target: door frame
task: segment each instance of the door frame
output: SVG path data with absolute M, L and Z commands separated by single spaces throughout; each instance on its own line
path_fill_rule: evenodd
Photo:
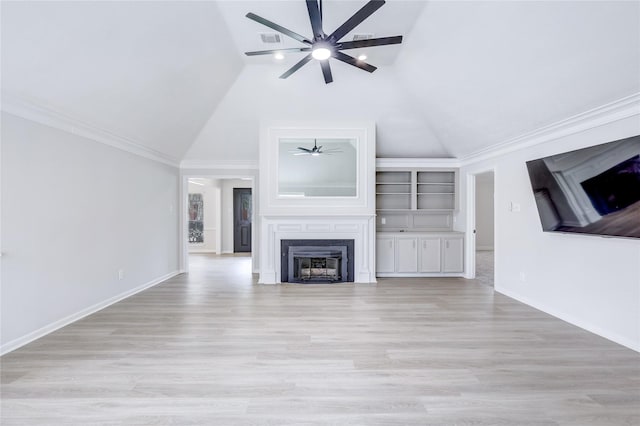
M 253 273 L 258 273 L 259 261 L 259 252 L 256 243 L 256 231 L 255 227 L 257 215 L 256 209 L 257 203 L 257 176 L 249 174 L 218 174 L 196 173 L 185 171 L 180 173 L 179 198 L 179 222 L 178 243 L 180 270 L 181 273 L 189 273 L 188 232 L 188 180 L 192 178 L 220 179 L 224 180 L 235 179 L 251 180 L 252 200 L 252 250 L 251 254 L 252 270 Z M 217 252 L 221 250 L 221 236 L 217 245 Z M 217 234 L 222 235 L 222 228 Z M 222 217 L 219 213 L 218 218 Z
M 496 215 L 496 202 L 498 195 L 496 184 L 497 176 L 496 168 L 493 166 L 485 168 L 467 172 L 466 177 L 466 219 L 465 256 L 465 278 L 472 279 L 476 277 L 476 233 L 474 232 L 476 228 L 476 176 L 482 174 L 489 172 L 493 172 L 494 176 L 494 219 L 494 269 L 498 252 L 498 243 L 496 237 L 497 223 L 495 219 Z M 495 287 L 495 271 L 494 273 L 494 289 Z

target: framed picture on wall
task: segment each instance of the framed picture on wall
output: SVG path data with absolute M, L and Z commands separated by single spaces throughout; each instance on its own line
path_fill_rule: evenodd
M 190 243 L 204 243 L 203 210 L 203 196 L 199 193 L 194 193 L 189 195 L 189 206 L 188 210 L 189 218 L 189 223 L 188 227 L 189 235 L 188 239 Z

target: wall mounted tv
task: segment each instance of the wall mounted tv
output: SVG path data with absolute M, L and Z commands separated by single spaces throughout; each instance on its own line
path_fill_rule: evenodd
M 527 162 L 528 171 L 543 231 L 590 234 L 636 238 L 640 238 L 640 135 L 629 138 L 538 159 Z

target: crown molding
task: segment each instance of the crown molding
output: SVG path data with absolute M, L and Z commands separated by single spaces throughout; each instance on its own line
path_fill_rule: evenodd
M 544 143 L 570 135 L 605 125 L 634 116 L 640 116 L 640 92 L 601 106 L 570 117 L 552 124 L 504 141 L 460 158 L 461 165 L 465 166 L 512 152 Z
M 258 170 L 258 165 L 257 161 L 228 160 L 228 161 L 221 162 L 201 160 L 183 160 L 180 164 L 180 169 L 185 170 L 196 169 L 200 170 L 204 169 L 209 170 L 224 170 L 228 171 L 241 170 Z
M 73 117 L 49 107 L 24 98 L 3 92 L 0 107 L 2 111 L 34 122 L 92 140 L 138 156 L 175 167 L 179 167 L 179 159 L 149 148 L 132 139 L 98 127 Z

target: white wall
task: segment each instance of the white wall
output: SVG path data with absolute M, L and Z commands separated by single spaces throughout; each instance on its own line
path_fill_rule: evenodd
M 525 163 L 529 160 L 640 134 L 639 109 L 636 105 L 634 116 L 599 125 L 595 118 L 591 127 L 581 123 L 586 130 L 559 137 L 547 142 L 467 165 L 461 169 L 462 196 L 466 198 L 466 173 L 475 173 L 493 168 L 495 172 L 495 193 L 496 199 L 495 222 L 495 290 L 560 318 L 636 350 L 640 350 L 640 240 L 548 233 L 542 231 Z M 522 209 L 518 213 L 509 210 L 510 202 L 518 203 Z M 466 217 L 463 211 L 458 224 L 466 224 Z
M 373 75 L 337 61 L 332 63 L 334 82 L 327 85 L 322 79 L 322 74 L 317 63 L 310 63 L 286 80 L 277 78 L 288 65 L 276 66 L 253 65 L 245 67 L 227 93 L 184 157 L 188 161 L 254 162 L 258 162 L 260 122 L 276 121 L 303 122 L 323 120 L 338 122 L 349 122 L 376 121 L 376 151 L 378 157 L 446 157 L 449 150 L 440 143 L 415 105 L 412 97 L 398 82 L 390 67 L 380 67 Z
M 494 246 L 494 184 L 492 171 L 478 175 L 476 179 L 476 249 L 481 250 L 493 250 Z
M 235 179 L 224 179 L 222 182 L 222 253 L 234 253 L 233 216 L 233 188 L 251 188 L 253 183 L 249 180 Z M 252 222 L 252 244 L 256 241 L 254 237 L 256 230 L 255 223 Z M 255 200 L 254 191 L 252 191 L 252 211 L 257 207 Z M 255 213 L 253 216 L 255 220 Z
M 139 289 L 175 274 L 178 269 L 178 169 L 136 156 L 94 141 L 3 113 L 2 118 L 2 286 L 1 291 L 2 351 L 6 352 Z M 118 270 L 123 270 L 125 276 L 120 281 Z
M 220 233 L 220 211 L 221 191 L 219 179 L 198 179 L 196 180 L 204 185 L 200 185 L 189 182 L 188 187 L 189 193 L 200 193 L 203 197 L 203 224 L 204 230 L 203 243 L 189 243 L 189 253 L 220 253 Z

